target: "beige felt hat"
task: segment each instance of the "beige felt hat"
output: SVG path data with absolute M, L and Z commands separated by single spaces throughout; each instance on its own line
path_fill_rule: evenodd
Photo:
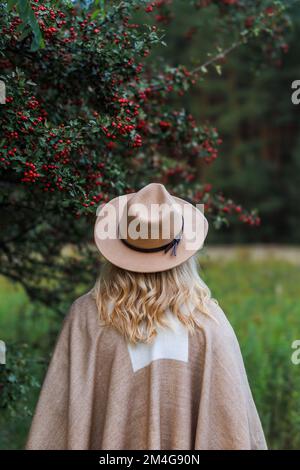
M 137 192 L 119 196 L 98 208 L 94 232 L 95 242 L 102 255 L 113 264 L 130 271 L 141 272 L 158 272 L 167 270 L 179 265 L 189 258 L 202 247 L 208 231 L 208 223 L 201 209 L 182 199 L 171 195 L 161 183 L 151 183 Z

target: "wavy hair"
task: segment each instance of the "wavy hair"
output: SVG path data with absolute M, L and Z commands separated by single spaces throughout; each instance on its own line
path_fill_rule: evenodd
M 130 342 L 134 344 L 138 342 L 150 343 L 156 335 L 158 326 L 169 326 L 165 313 L 169 309 L 187 328 L 192 334 L 197 327 L 201 327 L 201 314 L 207 315 L 213 318 L 208 308 L 208 302 L 211 298 L 210 290 L 199 276 L 197 262 L 195 255 L 178 266 L 167 271 L 151 273 L 141 273 L 124 270 L 108 262 L 105 263 L 93 289 L 92 294 L 96 302 L 99 314 L 100 324 L 108 326 L 112 326 L 117 330 Z

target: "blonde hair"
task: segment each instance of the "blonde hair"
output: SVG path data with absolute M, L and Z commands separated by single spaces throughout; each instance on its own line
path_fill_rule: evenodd
M 168 326 L 165 312 L 169 309 L 177 319 L 185 325 L 192 334 L 197 327 L 201 327 L 201 314 L 211 316 L 207 305 L 211 297 L 210 291 L 199 276 L 195 255 L 179 266 L 166 271 L 151 273 L 141 273 L 124 270 L 108 262 L 104 266 L 92 292 L 98 308 L 100 322 L 105 325 L 114 327 L 131 343 L 143 342 L 150 343 L 156 335 L 158 326 Z M 183 310 L 186 305 L 187 312 Z

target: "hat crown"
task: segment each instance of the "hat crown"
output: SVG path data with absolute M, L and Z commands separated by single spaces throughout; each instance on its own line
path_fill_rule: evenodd
M 131 245 L 140 248 L 156 248 L 172 241 L 178 235 L 182 228 L 182 214 L 179 206 L 163 185 L 159 183 L 150 183 L 132 196 L 127 203 L 124 212 L 121 223 L 120 238 L 126 239 Z
M 147 206 L 151 204 L 167 204 L 171 206 L 174 202 L 173 198 L 162 184 L 158 183 L 150 183 L 137 192 L 133 196 L 128 203 L 128 206 L 138 203 L 144 204 Z

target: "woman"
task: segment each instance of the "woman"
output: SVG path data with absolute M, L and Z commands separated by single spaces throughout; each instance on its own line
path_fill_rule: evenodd
M 223 311 L 211 297 L 209 290 L 199 276 L 195 256 L 202 246 L 208 230 L 207 220 L 199 209 L 181 199 L 171 196 L 163 185 L 153 183 L 136 192 L 116 198 L 101 208 L 95 227 L 95 243 L 107 262 L 94 288 L 74 302 L 64 322 L 42 389 L 27 442 L 27 449 L 141 449 L 145 450 L 162 449 L 266 449 L 266 442 L 249 386 L 237 339 Z

